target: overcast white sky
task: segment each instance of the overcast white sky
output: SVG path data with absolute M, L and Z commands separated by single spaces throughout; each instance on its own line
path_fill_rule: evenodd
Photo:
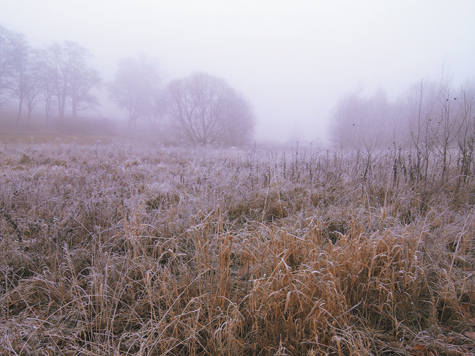
M 88 48 L 95 55 L 94 64 L 106 81 L 112 79 L 118 59 L 142 52 L 158 60 L 165 81 L 202 71 L 224 78 L 252 103 L 258 120 L 256 138 L 261 139 L 298 140 L 323 140 L 331 111 L 341 96 L 349 91 L 361 88 L 369 95 L 382 86 L 393 99 L 411 84 L 424 78 L 428 80 L 440 77 L 443 69 L 451 73 L 456 84 L 475 78 L 475 0 L 330 0 L 132 0 L 0 0 L 0 23 L 8 29 L 23 33 L 32 45 L 38 47 L 57 41 L 73 40 Z

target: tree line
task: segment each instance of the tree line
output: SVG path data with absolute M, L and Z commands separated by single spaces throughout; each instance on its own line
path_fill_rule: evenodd
M 27 117 L 29 122 L 33 110 L 42 101 L 46 118 L 50 119 L 55 105 L 58 118 L 64 119 L 68 105 L 72 118 L 77 117 L 79 111 L 97 106 L 98 102 L 97 98 L 91 94 L 92 89 L 102 85 L 102 81 L 98 71 L 90 67 L 88 62 L 92 55 L 85 48 L 74 42 L 68 41 L 61 43 L 55 43 L 42 49 L 31 48 L 23 35 L 15 32 L 9 31 L 0 25 L 0 105 L 5 106 L 13 101 L 17 102 L 16 124 L 20 122 L 22 115 L 23 108 L 27 108 Z
M 249 102 L 223 79 L 206 73 L 199 72 L 185 78 L 173 80 L 169 83 L 162 83 L 157 62 L 143 55 L 121 59 L 118 64 L 118 68 L 112 81 L 105 83 L 100 74 L 91 64 L 93 56 L 86 48 L 75 42 L 69 41 L 57 42 L 40 49 L 31 47 L 23 34 L 13 32 L 0 25 L 0 108 L 16 106 L 15 123 L 19 125 L 26 109 L 26 121 L 30 123 L 32 112 L 41 106 L 47 122 L 53 117 L 61 122 L 69 118 L 76 119 L 81 111 L 98 109 L 100 103 L 96 94 L 98 90 L 105 88 L 111 100 L 127 113 L 128 128 L 136 127 L 138 120 L 145 119 L 157 124 L 157 131 L 162 139 L 176 143 L 195 144 L 244 145 L 252 139 L 255 123 L 254 113 Z
M 401 161 L 401 152 L 406 152 L 410 163 L 405 167 L 414 182 L 424 182 L 437 176 L 444 185 L 448 181 L 450 172 L 456 174 L 459 186 L 473 175 L 475 152 L 475 85 L 469 81 L 464 85 L 456 87 L 446 77 L 436 81 L 422 81 L 411 86 L 395 101 L 389 101 L 384 91 L 380 90 L 370 97 L 364 96 L 358 92 L 350 93 L 341 98 L 331 114 L 331 137 L 335 146 L 347 149 L 355 149 L 364 154 L 369 169 L 374 156 L 390 149 L 396 155 L 394 169 L 396 173 L 398 161 Z

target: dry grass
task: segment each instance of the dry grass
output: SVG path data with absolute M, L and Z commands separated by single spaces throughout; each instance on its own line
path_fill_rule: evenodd
M 400 157 L 398 174 L 394 173 L 394 157 L 389 153 L 375 158 L 370 175 L 355 155 L 316 152 L 309 149 L 301 151 L 173 149 L 117 143 L 99 143 L 88 145 L 56 141 L 52 143 L 8 143 L 0 146 L 0 164 L 3 183 L 0 187 L 0 321 L 0 353 L 6 355 L 390 355 L 473 355 L 475 322 L 474 257 L 474 183 L 469 180 L 461 190 L 451 181 L 441 186 L 435 179 L 421 187 L 411 181 L 409 158 Z

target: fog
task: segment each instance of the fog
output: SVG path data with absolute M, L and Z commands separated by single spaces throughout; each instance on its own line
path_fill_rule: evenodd
M 475 32 L 475 2 L 471 0 L 441 1 L 294 1 L 256 1 L 180 0 L 176 1 L 42 0 L 0 0 L 0 24 L 12 31 L 23 33 L 32 46 L 42 47 L 56 41 L 68 40 L 77 42 L 92 52 L 95 68 L 100 71 L 105 82 L 112 81 L 119 59 L 143 53 L 159 62 L 163 83 L 201 71 L 223 78 L 252 104 L 257 120 L 255 139 L 262 141 L 302 141 L 327 142 L 329 122 L 332 110 L 344 94 L 357 89 L 370 94 L 383 87 L 390 99 L 394 99 L 412 84 L 424 78 L 430 80 L 449 75 L 456 84 L 475 78 L 475 41 L 471 38 Z M 125 118 L 126 114 L 109 103 L 103 103 L 100 115 L 106 117 Z

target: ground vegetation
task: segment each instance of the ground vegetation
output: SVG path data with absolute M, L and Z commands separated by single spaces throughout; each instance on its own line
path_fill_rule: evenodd
M 193 148 L 167 148 L 159 145 L 108 138 L 100 140 L 22 137 L 1 136 L 0 153 L 0 354 L 8 355 L 457 355 L 474 354 L 475 324 L 474 191 L 472 165 L 461 180 L 457 161 L 430 160 L 428 175 L 421 179 L 413 153 L 397 149 L 380 152 L 368 162 L 362 153 L 320 150 L 315 147 L 229 149 Z

